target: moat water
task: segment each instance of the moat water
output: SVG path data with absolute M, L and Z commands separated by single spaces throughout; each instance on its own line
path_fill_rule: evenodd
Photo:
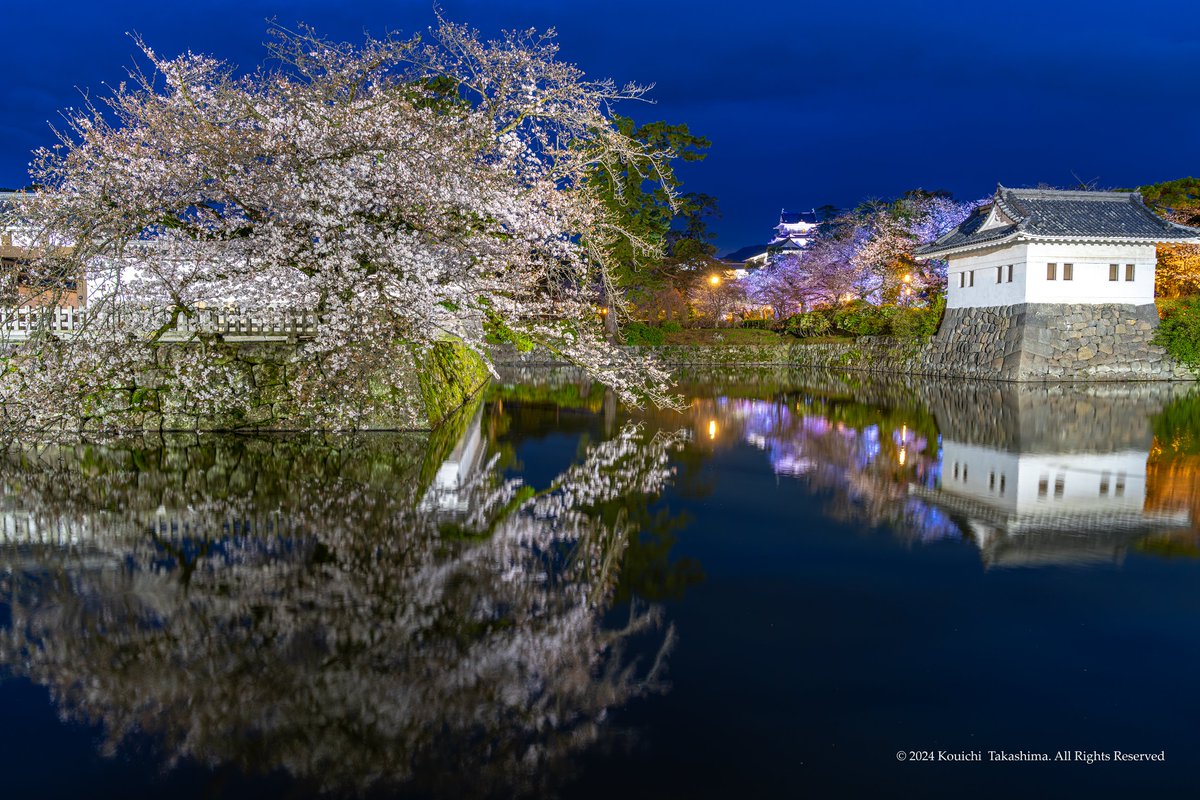
M 173 436 L 24 449 L 0 457 L 0 756 L 5 797 L 537 797 L 1012 796 L 1181 796 L 1192 791 L 1200 728 L 1200 392 L 1186 383 L 1024 387 L 960 382 L 897 382 L 861 375 L 766 372 L 686 376 L 686 413 L 626 411 L 601 387 L 570 371 L 508 375 L 433 437 L 395 433 L 358 436 Z

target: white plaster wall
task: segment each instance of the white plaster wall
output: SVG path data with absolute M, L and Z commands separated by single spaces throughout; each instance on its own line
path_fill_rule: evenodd
M 1019 466 L 1019 454 L 966 444 L 943 438 L 941 466 L 941 488 L 946 492 L 986 503 L 1009 513 L 1015 513 L 1017 509 Z
M 1012 305 L 1026 302 L 1026 244 L 1016 244 L 1008 247 L 983 253 L 951 257 L 948 264 L 947 308 Z M 1006 270 L 1001 283 L 997 283 L 997 268 L 1009 265 L 1013 264 L 1013 281 L 1008 283 Z M 964 288 L 959 287 L 960 275 L 967 275 Z M 970 286 L 969 273 L 974 270 L 974 286 Z
M 1117 245 L 1066 243 L 1025 243 L 986 252 L 950 257 L 948 269 L 947 306 L 952 308 L 994 306 L 1028 303 L 1124 303 L 1137 305 L 1154 302 L 1154 272 L 1156 264 L 1156 250 L 1153 244 Z M 996 284 L 996 268 L 1014 264 L 1014 281 Z M 959 288 L 959 275 L 975 270 L 975 285 Z M 1125 281 L 1125 264 L 1135 264 L 1135 281 Z M 1056 280 L 1046 280 L 1047 263 L 1056 263 Z M 1118 281 L 1109 281 L 1109 264 L 1118 263 Z M 1073 264 L 1073 278 L 1069 281 L 1063 279 L 1065 262 Z
M 1156 249 L 1153 244 L 1135 245 L 1113 245 L 1056 243 L 1052 244 L 1032 243 L 1026 246 L 1029 266 L 1026 302 L 1041 303 L 1125 303 L 1140 305 L 1154 302 L 1154 275 L 1156 263 Z M 1046 263 L 1057 263 L 1057 281 L 1046 280 Z M 1063 263 L 1074 264 L 1073 281 L 1063 281 Z M 1125 280 L 1125 264 L 1136 264 L 1135 279 L 1132 283 Z M 1112 262 L 1118 264 L 1118 281 L 1109 281 L 1109 266 Z
M 1143 510 L 1146 490 L 1146 451 L 1127 451 L 1104 454 L 1019 454 L 943 439 L 942 470 L 942 491 L 982 502 L 1010 513 L 1084 513 L 1113 512 L 1138 513 Z M 1057 483 L 1062 480 L 1062 494 L 1057 493 Z M 1044 495 L 1041 489 L 1043 479 L 1046 485 Z M 1107 492 L 1101 489 L 1106 482 Z

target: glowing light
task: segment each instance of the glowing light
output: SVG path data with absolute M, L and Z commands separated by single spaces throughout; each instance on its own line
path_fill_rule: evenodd
M 708 424 L 708 436 L 711 440 L 716 438 L 717 432 L 717 422 L 714 420 L 710 420 Z
M 899 452 L 898 460 L 900 466 L 904 466 L 906 461 L 906 448 L 902 447 Z
M 709 277 L 709 283 L 714 287 L 719 285 L 721 280 L 719 276 L 714 274 Z
M 912 275 L 910 274 L 905 274 L 903 277 L 903 281 L 906 283 L 910 283 L 912 280 Z

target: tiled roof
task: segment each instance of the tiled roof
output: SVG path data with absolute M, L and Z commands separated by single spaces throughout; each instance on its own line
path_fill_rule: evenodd
M 8 191 L 0 190 L 0 228 L 5 227 L 7 223 L 4 217 L 11 212 L 16 201 L 17 193 Z
M 815 225 L 818 222 L 815 211 L 793 212 L 782 210 L 780 216 L 780 224 L 793 224 L 802 222 Z
M 1200 240 L 1200 229 L 1179 225 L 1162 218 L 1146 207 L 1139 193 L 1016 189 L 998 186 L 991 205 L 983 207 L 957 227 L 934 242 L 917 248 L 916 256 L 928 257 L 1015 239 L 1030 241 L 1063 239 L 1162 242 Z M 994 206 L 1010 223 L 983 228 Z

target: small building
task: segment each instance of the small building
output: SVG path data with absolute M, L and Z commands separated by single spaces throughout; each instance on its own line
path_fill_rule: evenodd
M 1007 306 L 1026 303 L 1147 305 L 1154 302 L 1156 244 L 1200 242 L 1200 230 L 1167 221 L 1145 206 L 1139 193 L 1013 189 L 999 185 L 991 201 L 953 230 L 917 251 L 918 258 L 945 258 L 948 262 L 947 308 Z
M 1200 230 L 1170 222 L 1147 208 L 1139 193 L 1014 189 L 1000 185 L 991 200 L 953 230 L 915 252 L 918 259 L 943 258 L 948 262 L 947 309 L 930 356 L 950 375 L 1011 380 L 1147 380 L 1191 377 L 1151 341 L 1158 324 L 1155 296 L 1156 244 L 1200 242 Z
M 22 195 L 18 192 L 0 190 L 0 307 L 51 306 L 79 308 L 85 305 L 87 293 L 85 276 L 74 273 L 62 275 L 48 274 L 34 275 L 29 268 L 33 237 L 29 230 L 14 220 L 15 212 Z

